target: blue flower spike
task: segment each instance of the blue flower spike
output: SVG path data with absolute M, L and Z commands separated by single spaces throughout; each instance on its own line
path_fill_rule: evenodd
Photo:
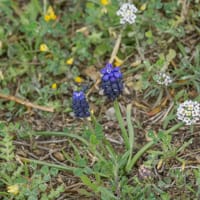
M 86 99 L 85 95 L 83 91 L 79 91 L 81 92 L 73 92 L 72 103 L 72 108 L 75 115 L 75 117 L 80 118 L 85 118 L 90 116 L 89 105 Z
M 114 100 L 122 93 L 123 89 L 122 73 L 121 72 L 119 67 L 115 67 L 115 69 L 111 63 L 108 63 L 101 71 L 102 76 L 101 81 L 101 88 L 103 89 L 104 93 L 109 99 Z

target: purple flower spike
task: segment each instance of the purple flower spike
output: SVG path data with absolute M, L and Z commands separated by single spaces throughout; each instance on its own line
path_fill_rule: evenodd
M 102 76 L 101 81 L 101 88 L 103 89 L 104 93 L 109 99 L 114 100 L 122 93 L 123 89 L 122 73 L 121 72 L 119 67 L 114 68 L 112 64 L 110 63 L 108 63 L 101 71 Z
M 72 103 L 72 108 L 74 112 L 75 116 L 75 117 L 82 118 L 88 117 L 90 116 L 89 105 L 86 99 L 84 92 L 80 91 L 81 92 L 73 92 Z

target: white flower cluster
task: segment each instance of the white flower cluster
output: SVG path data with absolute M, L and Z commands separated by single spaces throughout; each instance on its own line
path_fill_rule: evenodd
M 135 14 L 137 11 L 137 7 L 136 9 L 135 5 L 128 3 L 124 3 L 117 12 L 116 14 L 121 17 L 120 22 L 121 24 L 125 24 L 127 23 L 131 24 L 135 23 L 136 16 Z
M 200 118 L 200 104 L 198 102 L 190 100 L 188 100 L 179 105 L 178 109 L 177 110 L 177 118 L 182 121 L 186 123 L 186 125 L 190 125 L 196 123 Z
M 155 77 L 155 79 L 158 84 L 168 86 L 171 82 L 172 84 L 172 78 L 167 74 L 163 72 L 159 72 Z

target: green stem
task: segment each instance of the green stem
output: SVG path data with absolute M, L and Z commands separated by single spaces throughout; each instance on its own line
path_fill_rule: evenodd
M 49 167 L 56 168 L 60 170 L 71 172 L 72 172 L 76 169 L 77 169 L 79 168 L 67 166 L 54 164 L 42 161 L 31 159 L 25 158 L 21 158 L 22 161 L 33 163 L 40 165 L 44 165 Z M 99 175 L 103 177 L 107 177 L 106 175 L 102 173 L 98 173 Z M 90 172 L 95 175 L 97 172 Z
M 126 148 L 129 149 L 129 143 L 127 130 L 126 130 L 124 121 L 121 114 L 119 104 L 117 100 L 115 100 L 114 103 L 114 110 L 115 108 L 116 117 L 118 121 L 122 134 L 122 138 L 123 137 Z
M 173 132 L 178 129 L 184 125 L 184 123 L 179 123 L 177 124 L 171 128 L 165 131 L 164 134 L 168 134 Z
M 42 131 L 38 131 L 36 132 L 31 132 L 31 135 L 38 136 L 56 136 L 67 137 L 74 138 L 80 141 L 86 145 L 89 146 L 89 143 L 83 138 L 77 135 L 68 133 L 66 132 L 52 132 Z
M 56 168 L 60 170 L 73 172 L 73 170 L 77 169 L 74 167 L 67 166 L 54 164 L 43 161 L 31 159 L 25 158 L 21 158 L 22 161 L 33 163 L 40 165 L 44 165 L 49 167 Z
M 4 196 L 8 196 L 10 194 L 6 192 L 0 192 L 0 195 Z
M 155 141 L 150 141 L 150 142 L 144 145 L 134 156 L 129 165 L 127 165 L 126 171 L 129 172 L 133 167 L 138 160 L 149 148 L 155 144 Z
M 130 163 L 131 162 L 133 149 L 134 145 L 134 130 L 131 119 L 131 110 L 132 104 L 129 104 L 127 107 L 127 123 L 128 127 L 129 141 L 129 156 L 127 164 L 128 167 Z

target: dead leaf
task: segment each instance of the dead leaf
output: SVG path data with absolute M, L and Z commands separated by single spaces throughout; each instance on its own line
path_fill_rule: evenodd
M 87 67 L 87 68 L 83 70 L 83 73 L 90 78 L 95 82 L 99 79 L 100 79 L 100 74 L 98 70 L 97 72 L 97 69 L 93 66 L 89 66 L 91 67 Z
M 136 107 L 141 109 L 145 111 L 149 110 L 148 109 L 148 107 L 143 104 L 136 101 L 133 101 L 134 106 L 136 106 Z
M 186 165 L 185 160 L 182 164 L 181 169 L 181 171 L 184 171 Z
M 174 96 L 175 94 L 175 89 L 172 89 L 169 91 L 171 96 Z
M 149 116 L 154 116 L 155 115 L 161 111 L 161 106 L 157 106 L 159 107 L 155 107 L 155 108 L 146 114 Z
M 141 65 L 141 60 L 136 60 L 135 62 L 131 63 L 130 67 L 131 65 L 131 67 L 135 67 L 139 65 L 140 63 Z
M 198 94 L 195 90 L 191 90 L 190 92 L 189 90 L 189 95 L 190 97 L 194 97 L 198 96 Z
M 200 155 L 196 155 L 195 157 L 198 163 L 200 163 Z
M 177 83 L 182 83 L 180 84 L 184 83 L 187 83 L 188 81 L 188 79 L 184 79 L 186 80 L 178 80 Z
M 56 159 L 60 161 L 64 161 L 65 159 L 62 153 L 60 152 L 56 152 L 53 154 Z
M 161 103 L 161 107 L 165 107 L 169 99 L 168 97 L 167 97 L 163 99 Z
M 157 167 L 157 170 L 161 169 L 161 168 L 163 164 L 163 160 L 161 158 L 158 163 L 156 169 Z
M 112 107 L 106 110 L 106 116 L 107 120 L 110 120 L 115 121 L 116 119 L 115 109 Z
M 86 26 L 84 27 L 83 27 L 79 29 L 76 30 L 76 32 L 79 32 L 83 33 L 84 36 L 88 36 L 90 32 L 89 31 L 88 27 Z

